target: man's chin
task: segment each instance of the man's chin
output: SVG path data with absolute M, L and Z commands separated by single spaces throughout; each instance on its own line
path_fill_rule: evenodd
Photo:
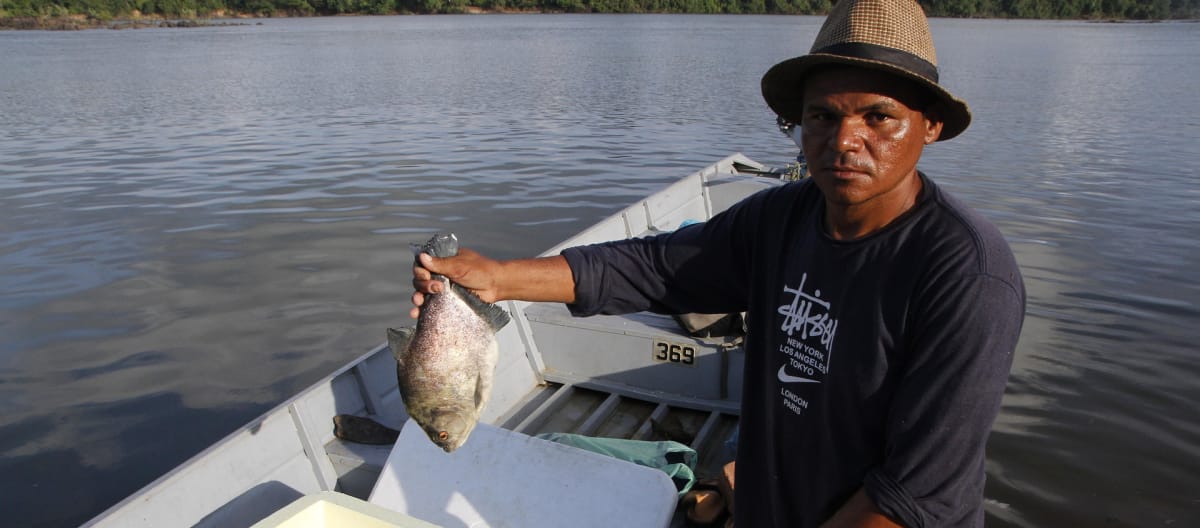
M 812 178 L 827 200 L 834 203 L 849 205 L 857 203 L 866 192 L 866 188 L 870 182 L 869 176 L 861 173 L 855 173 L 855 177 L 845 177 L 827 173 L 823 175 L 813 174 Z

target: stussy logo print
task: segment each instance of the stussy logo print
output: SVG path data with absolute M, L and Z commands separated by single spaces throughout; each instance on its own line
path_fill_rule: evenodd
M 811 336 L 819 337 L 819 341 L 825 351 L 829 353 L 837 327 L 838 321 L 829 317 L 830 303 L 819 298 L 821 290 L 817 290 L 812 294 L 807 294 L 803 290 L 807 277 L 806 273 L 802 275 L 800 286 L 794 289 L 784 286 L 783 293 L 793 295 L 792 302 L 778 307 L 778 313 L 785 316 L 780 330 L 790 337 L 797 331 L 801 331 L 800 340 L 806 340 Z
M 821 383 L 829 369 L 833 342 L 839 322 L 830 316 L 831 303 L 820 298 L 820 289 L 807 294 L 804 289 L 808 277 L 805 272 L 798 287 L 792 288 L 785 285 L 783 289 L 783 297 L 790 296 L 790 302 L 778 307 L 777 313 L 783 316 L 780 328 L 782 334 L 779 352 L 785 355 L 777 373 L 781 386 L 782 405 L 797 414 L 801 414 L 809 403 L 802 397 L 787 388 L 792 384 Z

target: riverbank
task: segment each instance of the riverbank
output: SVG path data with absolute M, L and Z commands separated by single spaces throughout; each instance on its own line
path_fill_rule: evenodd
M 130 10 L 130 4 L 121 0 L 90 0 L 84 5 L 64 5 L 62 0 L 11 0 L 0 4 L 0 28 L 19 29 L 68 29 L 162 27 L 190 27 L 213 24 L 212 20 L 281 17 L 427 14 L 551 13 L 656 14 L 746 14 L 823 15 L 829 10 L 830 0 L 780 1 L 754 0 L 563 0 L 256 0 L 252 2 L 227 2 L 223 0 L 174 0 L 168 5 L 152 3 L 142 6 L 146 11 Z M 1010 4 L 979 6 L 969 0 L 920 0 L 929 17 L 1110 21 L 1142 21 L 1194 19 L 1200 17 L 1200 0 L 1122 0 L 1115 2 L 1078 4 L 1057 2 L 1053 0 L 1029 0 Z
M 103 19 L 82 15 L 67 15 L 63 16 L 15 17 L 0 17 L 0 30 L 42 30 L 65 31 L 96 29 L 111 29 L 115 30 L 153 28 L 191 28 L 198 27 L 251 25 L 251 23 L 237 19 L 169 18 L 153 15 L 114 19 Z
M 266 14 L 233 13 L 223 10 L 204 17 L 176 18 L 136 13 L 115 18 L 104 19 L 81 14 L 54 16 L 34 16 L 0 17 L 0 30 L 40 30 L 65 31 L 99 29 L 185 28 L 223 26 L 261 25 L 263 23 L 251 21 L 264 18 L 313 17 L 334 16 L 374 16 L 366 13 L 346 13 L 331 15 L 278 12 Z M 464 6 L 458 14 L 550 14 L 563 12 L 538 9 L 526 9 L 510 8 L 488 9 L 472 6 Z M 410 15 L 419 13 L 399 12 L 392 15 Z
M 109 19 L 96 18 L 85 15 L 0 17 L 0 30 L 34 30 L 67 31 L 99 29 L 110 29 L 114 30 L 156 28 L 187 28 L 225 26 L 261 25 L 263 22 L 249 22 L 254 19 L 267 18 L 342 16 L 373 16 L 364 14 L 318 15 L 301 15 L 279 13 L 268 16 L 242 14 L 232 15 L 227 14 L 211 18 L 168 18 L 156 15 L 147 15 Z M 503 9 L 485 9 L 469 6 L 458 14 L 556 14 L 562 11 Z M 1109 19 L 1087 20 L 1096 23 L 1118 23 L 1200 22 L 1200 19 L 1146 20 Z M 395 13 L 399 14 L 417 14 L 415 13 Z

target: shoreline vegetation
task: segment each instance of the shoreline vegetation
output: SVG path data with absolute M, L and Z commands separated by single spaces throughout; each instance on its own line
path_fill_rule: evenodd
M 254 23 L 244 19 L 253 18 L 242 16 L 231 18 L 215 18 L 210 16 L 201 18 L 174 18 L 157 15 L 143 15 L 138 12 L 114 18 L 101 18 L 83 14 L 75 14 L 60 16 L 34 16 L 0 17 L 0 30 L 58 30 L 65 31 L 91 29 L 111 29 L 178 28 L 221 26 L 250 25 Z
M 105 28 L 118 29 L 157 27 L 194 27 L 250 24 L 256 18 L 355 15 L 516 13 L 660 13 L 825 15 L 831 4 L 830 0 L 0 0 L 0 29 L 76 30 Z M 1102 21 L 1149 21 L 1193 19 L 1200 18 L 1200 0 L 918 0 L 929 16 L 967 18 L 1068 19 Z

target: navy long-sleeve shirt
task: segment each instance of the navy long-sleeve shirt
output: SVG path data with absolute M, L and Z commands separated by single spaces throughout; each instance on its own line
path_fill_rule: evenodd
M 886 515 L 908 526 L 983 526 L 984 445 L 999 408 L 1023 319 L 1025 294 L 1018 266 L 1000 231 L 923 176 L 924 186 L 918 205 L 878 232 L 854 241 L 835 241 L 823 231 L 824 201 L 819 189 L 808 180 L 757 193 L 707 222 L 654 237 L 563 250 L 576 281 L 576 302 L 569 307 L 575 315 L 610 314 L 648 310 L 663 313 L 717 313 L 747 311 L 746 363 L 737 464 L 736 526 L 814 527 L 826 520 L 861 487 Z

